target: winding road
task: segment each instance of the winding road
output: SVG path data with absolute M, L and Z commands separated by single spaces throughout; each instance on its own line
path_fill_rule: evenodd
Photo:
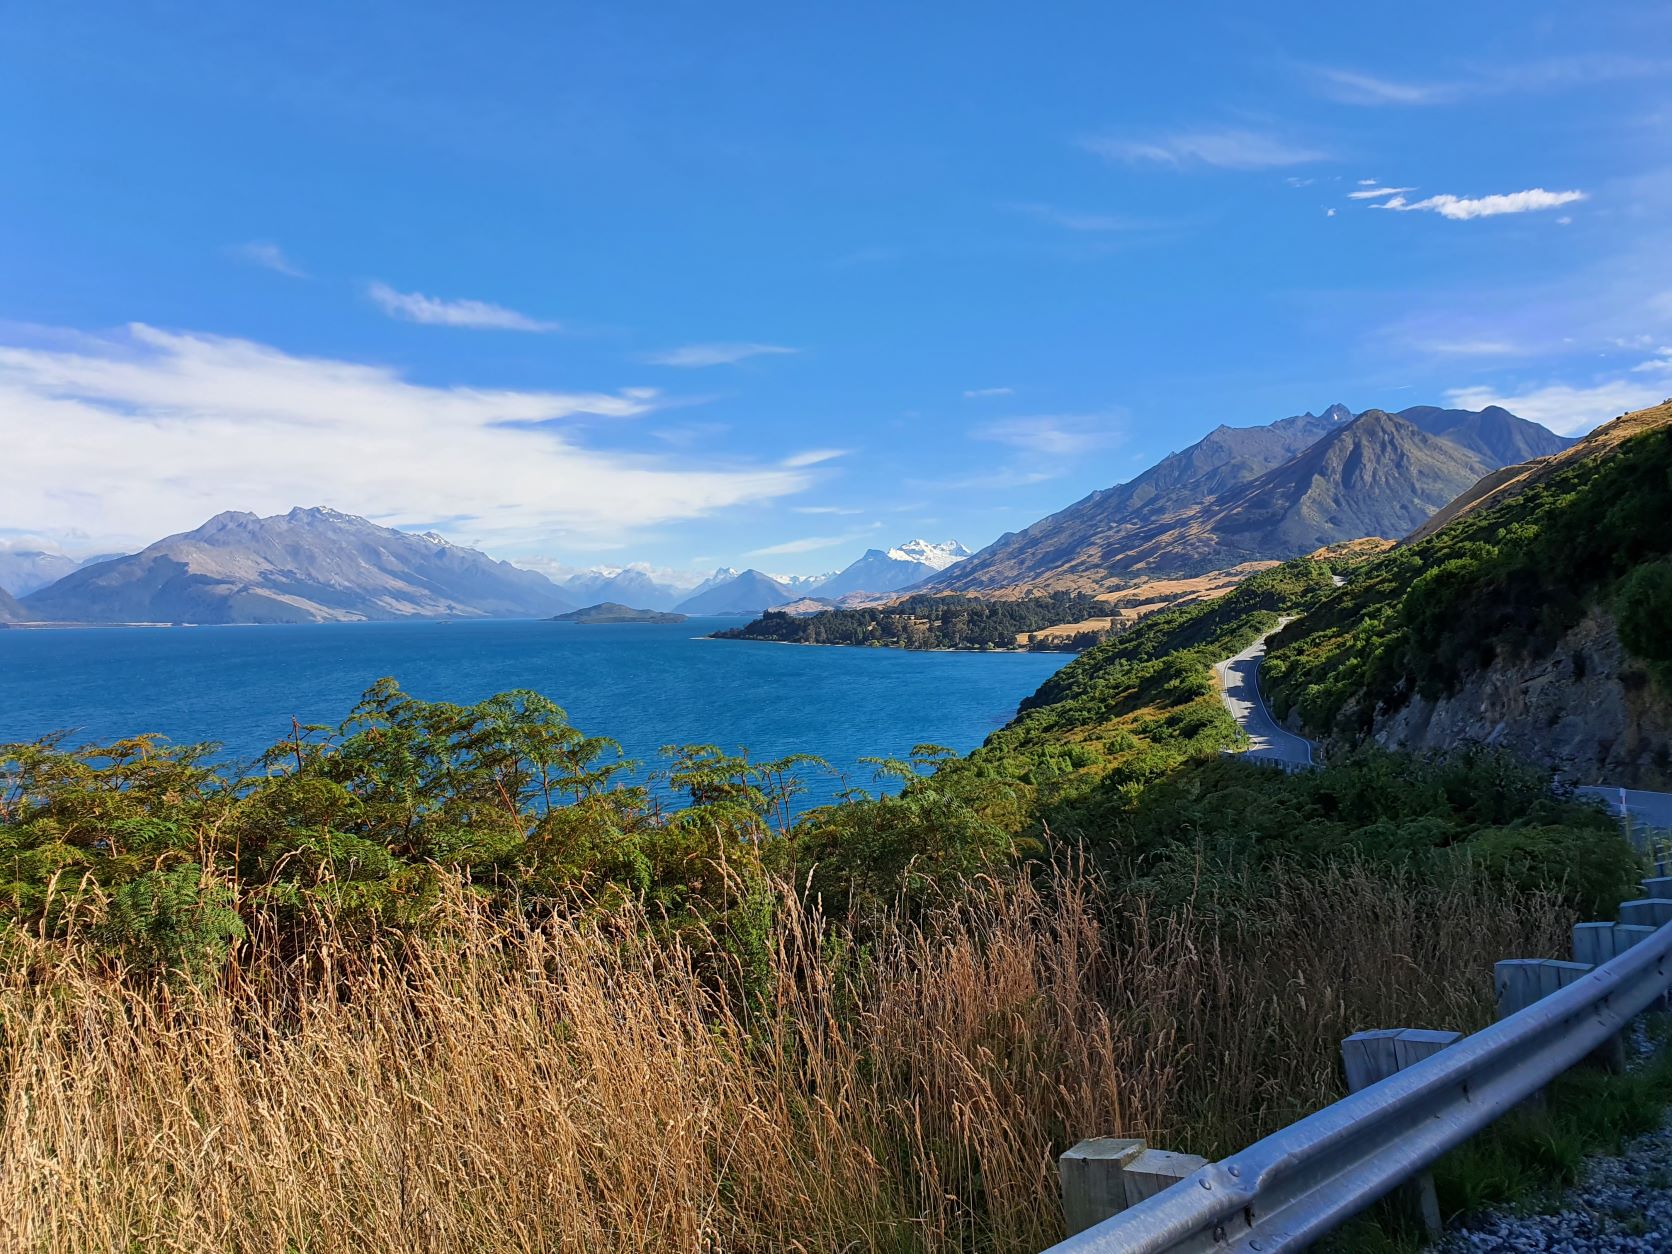
M 1280 726 L 1268 709 L 1258 687 L 1259 666 L 1265 655 L 1268 638 L 1293 620 L 1293 616 L 1285 617 L 1242 652 L 1213 666 L 1222 701 L 1249 739 L 1249 746 L 1241 752 L 1252 758 L 1274 761 L 1287 769 L 1304 769 L 1318 765 L 1314 743 Z M 1672 793 L 1624 789 L 1608 785 L 1590 785 L 1577 788 L 1577 793 L 1603 801 L 1614 816 L 1631 820 L 1634 826 L 1672 832 Z
M 1306 768 L 1315 765 L 1313 743 L 1281 727 L 1272 716 L 1259 691 L 1258 670 L 1266 652 L 1267 638 L 1294 620 L 1292 616 L 1280 619 L 1278 624 L 1241 652 L 1215 665 L 1214 670 L 1223 703 L 1249 738 L 1249 747 L 1244 752 L 1251 758 L 1273 760 L 1293 768 Z

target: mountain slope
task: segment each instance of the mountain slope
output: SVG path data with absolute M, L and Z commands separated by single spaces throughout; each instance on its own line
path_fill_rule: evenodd
M 1672 411 L 1671 403 L 1623 417 L 1556 455 L 1465 495 L 1475 507 L 1451 511 L 1451 520 L 1360 568 L 1354 578 L 1274 639 L 1262 671 L 1274 711 L 1294 719 L 1337 749 L 1367 741 L 1414 751 L 1484 741 L 1566 773 L 1574 782 L 1649 787 L 1672 786 L 1672 564 Z
M 1469 450 L 1493 467 L 1503 467 L 1558 453 L 1574 443 L 1573 439 L 1559 436 L 1538 424 L 1522 419 L 1499 406 L 1489 406 L 1480 411 L 1442 409 L 1431 406 L 1417 406 L 1398 411 L 1397 416 L 1431 435 L 1440 436 Z
M 1171 454 L 1129 482 L 1096 492 L 1019 532 L 1007 533 L 956 568 L 925 585 L 936 590 L 989 591 L 1052 579 L 1092 547 L 1115 552 L 1120 537 L 1250 480 L 1284 462 L 1353 418 L 1344 406 L 1335 403 L 1318 416 L 1309 412 L 1262 426 L 1237 428 L 1221 425 L 1197 443 Z M 1064 575 L 1049 586 L 1080 586 L 1076 578 Z
M 0 623 L 11 623 L 27 621 L 30 616 L 27 610 L 8 592 L 0 587 Z
M 1492 469 L 1472 453 L 1382 411 L 1371 410 L 1275 469 L 1232 492 L 1129 539 L 1124 553 L 1110 556 L 1109 567 L 1127 571 L 1207 571 L 1258 558 L 1288 559 L 1349 538 L 1404 536 Z
M 47 586 L 74 571 L 84 564 L 61 554 L 29 549 L 0 548 L 0 588 L 16 596 L 22 596 Z
M 971 582 L 970 567 L 980 580 L 1001 579 L 996 586 L 1061 587 L 1098 591 L 1149 578 L 1189 577 L 1258 560 L 1283 560 L 1359 536 L 1402 536 L 1493 468 L 1474 453 L 1380 410 L 1370 410 L 1349 422 L 1331 426 L 1327 433 L 1278 465 L 1224 491 L 1189 501 L 1189 483 L 1168 489 L 1160 517 L 1149 518 L 1145 510 L 1115 521 L 1103 517 L 1100 503 L 1083 503 L 1028 529 L 996 564 L 988 550 L 949 573 L 954 581 Z M 1222 482 L 1221 468 L 1214 468 L 1205 482 Z
M 833 577 L 817 585 L 818 596 L 822 599 L 832 599 L 852 593 L 881 593 L 904 589 L 933 576 L 969 556 L 969 551 L 954 539 L 938 544 L 922 540 L 914 540 L 890 549 L 869 549 L 858 559 Z
M 1561 450 L 1567 441 L 1496 406 L 1478 412 L 1413 406 L 1404 418 L 1369 409 L 1357 417 L 1335 404 L 1322 415 L 1303 414 L 1259 428 L 1222 427 L 1126 484 L 1100 491 L 1018 533 L 1008 534 L 957 567 L 925 583 L 925 589 L 1009 592 L 1059 588 L 1107 592 L 1146 578 L 1195 575 L 1248 560 L 1283 560 L 1316 547 L 1366 535 L 1398 536 L 1422 522 L 1430 510 L 1495 468 L 1533 452 Z M 1360 457 L 1313 464 L 1304 458 L 1372 414 L 1401 424 L 1398 438 L 1362 429 Z
M 795 594 L 790 588 L 757 570 L 750 569 L 702 587 L 675 607 L 675 612 L 694 616 L 709 615 L 754 614 L 795 599 Z
M 328 509 L 297 509 L 267 519 L 240 512 L 222 513 L 196 530 L 165 538 L 138 553 L 89 566 L 26 598 L 26 608 L 34 617 L 52 621 L 242 623 L 290 623 L 455 616 L 546 616 L 575 606 L 547 577 L 450 543 L 435 534 L 413 535 Z

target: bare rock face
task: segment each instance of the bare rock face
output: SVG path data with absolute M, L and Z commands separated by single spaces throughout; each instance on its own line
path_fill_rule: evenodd
M 1437 702 L 1417 696 L 1394 713 L 1377 717 L 1373 740 L 1382 747 L 1416 751 L 1447 748 L 1470 741 L 1504 748 L 1528 760 L 1544 763 L 1574 784 L 1608 783 L 1648 789 L 1672 788 L 1672 703 L 1657 695 L 1647 672 L 1622 649 L 1611 616 L 1599 609 L 1594 610 L 1545 657 L 1516 661 L 1502 659 Z

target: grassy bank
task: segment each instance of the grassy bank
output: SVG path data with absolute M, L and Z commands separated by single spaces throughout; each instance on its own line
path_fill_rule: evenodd
M 1169 1148 L 1219 1154 L 1337 1096 L 1336 1043 L 1358 1027 L 1414 1023 L 1473 1028 L 1490 1018 L 1492 960 L 1506 953 L 1554 953 L 1572 916 L 1551 900 L 1460 878 L 1442 886 L 1352 866 L 1251 880 L 1204 870 L 1200 893 L 1173 904 L 1060 861 L 1037 881 L 983 882 L 957 906 L 891 918 L 863 939 L 805 910 L 781 883 L 764 899 L 773 916 L 759 997 L 733 997 L 703 938 L 663 936 L 635 907 L 539 923 L 513 922 L 465 892 L 444 892 L 421 930 L 349 937 L 321 915 L 296 946 L 265 930 L 290 923 L 256 916 L 248 942 L 207 985 L 145 984 L 90 946 L 11 933 L 0 961 L 0 1046 L 6 1078 L 0 1224 L 10 1248 L 383 1250 L 1038 1249 L 1060 1235 L 1053 1160 L 1085 1134 L 1137 1133 Z

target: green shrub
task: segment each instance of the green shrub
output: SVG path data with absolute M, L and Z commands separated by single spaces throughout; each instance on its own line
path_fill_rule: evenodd
M 114 949 L 121 962 L 143 975 L 186 979 L 197 983 L 209 977 L 220 967 L 232 945 L 242 939 L 246 931 L 235 907 L 235 893 L 225 881 L 206 876 L 199 864 L 184 861 L 166 869 L 155 869 L 126 882 L 110 897 L 106 917 L 98 929 L 100 939 Z

